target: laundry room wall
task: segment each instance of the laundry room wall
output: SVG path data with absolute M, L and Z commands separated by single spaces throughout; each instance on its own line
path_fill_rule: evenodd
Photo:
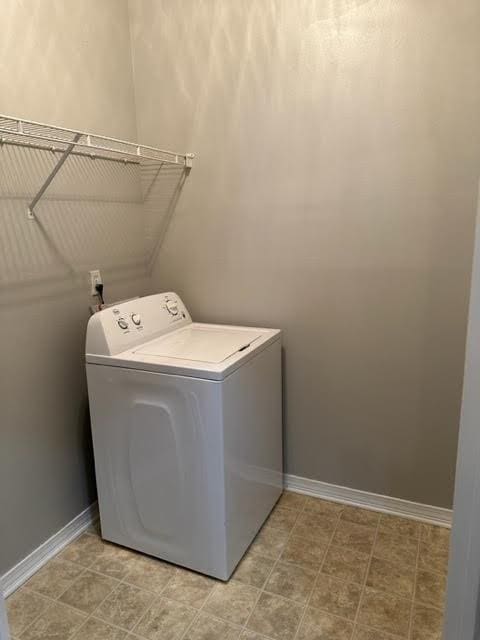
M 88 306 L 92 302 L 87 281 L 88 269 L 101 268 L 108 300 L 112 300 L 146 292 L 149 281 L 145 271 L 143 223 L 137 202 L 138 179 L 129 168 L 110 167 L 100 161 L 68 161 L 37 210 L 38 220 L 33 222 L 26 219 L 26 205 L 53 165 L 53 154 L 2 146 L 0 150 L 0 334 L 1 352 L 0 401 L 1 422 L 0 441 L 0 576 L 96 500 L 90 444 L 83 352 Z M 0 113 L 135 140 L 136 132 L 127 4 L 122 0 L 3 0 L 1 9 L 0 64 Z
M 156 290 L 177 290 L 198 320 L 280 327 L 284 331 L 286 472 L 300 476 L 444 507 L 451 507 L 460 403 L 477 184 L 480 166 L 480 86 L 478 82 L 480 5 L 476 0 L 455 1 L 338 0 L 199 0 L 193 3 L 164 0 L 130 0 L 130 8 L 139 140 L 197 152 L 196 162 L 172 218 L 155 266 L 154 281 Z

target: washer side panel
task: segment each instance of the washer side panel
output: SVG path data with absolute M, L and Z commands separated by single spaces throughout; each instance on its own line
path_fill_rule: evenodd
M 103 537 L 117 543 L 217 577 L 224 577 L 226 557 L 224 524 L 225 520 L 224 474 L 221 417 L 221 385 L 216 382 L 107 366 L 88 364 L 87 369 L 98 494 Z

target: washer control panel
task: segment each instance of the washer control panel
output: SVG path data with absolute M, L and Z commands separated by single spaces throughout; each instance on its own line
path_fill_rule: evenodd
M 87 332 L 87 353 L 97 353 L 103 355 L 112 355 L 128 349 L 140 343 L 178 328 L 192 322 L 191 318 L 185 306 L 177 294 L 169 292 L 132 300 L 109 307 L 93 315 L 90 320 Z

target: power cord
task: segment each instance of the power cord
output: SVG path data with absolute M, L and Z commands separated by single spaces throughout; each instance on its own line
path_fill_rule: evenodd
M 101 283 L 99 283 L 95 285 L 95 289 L 100 300 L 102 305 L 106 304 L 104 302 L 103 293 L 104 285 Z

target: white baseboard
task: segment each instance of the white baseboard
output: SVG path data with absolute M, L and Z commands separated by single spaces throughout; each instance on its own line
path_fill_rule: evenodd
M 320 481 L 301 477 L 285 473 L 284 480 L 285 488 L 304 494 L 350 505 L 367 508 L 380 512 L 413 519 L 427 523 L 447 527 L 451 527 L 452 517 L 452 510 L 414 502 L 398 498 L 371 493 L 356 489 L 335 485 Z
M 82 512 L 55 534 L 27 556 L 0 578 L 0 593 L 7 597 L 17 589 L 24 583 L 47 562 L 89 527 L 98 517 L 98 506 L 96 502 Z
M 381 495 L 288 474 L 284 475 L 285 488 L 304 494 L 350 505 L 367 508 L 384 513 L 410 518 L 423 522 L 440 526 L 451 527 L 452 511 L 448 509 L 409 501 L 393 497 Z M 0 593 L 7 597 L 23 584 L 47 562 L 89 527 L 98 517 L 98 504 L 94 503 L 77 516 L 69 523 L 41 545 L 0 578 Z

